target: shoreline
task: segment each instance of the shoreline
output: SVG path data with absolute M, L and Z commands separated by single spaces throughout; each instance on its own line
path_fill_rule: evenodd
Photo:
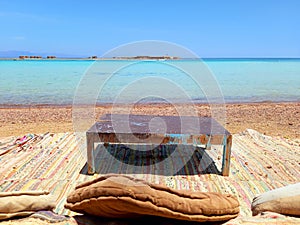
M 64 104 L 0 104 L 0 109 L 9 109 L 28 108 L 72 108 L 74 104 L 68 103 Z M 242 105 L 269 104 L 295 104 L 300 103 L 300 99 L 299 101 L 292 100 L 288 101 L 288 100 L 284 101 L 278 100 L 279 101 L 268 100 L 265 100 L 261 101 L 230 101 L 226 102 L 225 100 L 224 105 L 239 105 L 244 104 Z M 96 103 L 95 106 L 97 107 L 117 105 L 118 106 L 126 106 L 130 103 L 116 103 L 118 104 L 110 103 Z M 170 103 L 158 102 L 146 102 L 144 103 L 139 103 L 135 105 L 139 105 L 144 106 L 151 105 L 170 105 Z M 207 103 L 196 102 L 192 103 L 193 104 L 196 105 L 205 105 L 209 106 L 211 104 Z M 192 104 L 191 103 L 183 103 L 177 102 L 179 103 L 175 103 L 172 105 L 191 105 Z M 84 104 L 78 105 L 77 103 L 77 106 L 84 107 L 89 107 L 92 105 Z M 217 103 L 213 105 L 222 105 L 223 103 Z
M 271 136 L 276 136 L 293 139 L 300 139 L 300 102 L 261 102 L 259 103 L 229 103 L 225 104 L 226 110 L 226 120 L 221 124 L 232 134 L 241 132 L 247 129 L 253 129 L 258 131 L 263 134 Z M 28 106 L 0 107 L 0 137 L 15 136 L 24 135 L 30 133 L 44 133 L 49 132 L 53 133 L 70 132 L 74 132 L 72 113 L 72 105 L 46 105 L 33 106 Z M 143 104 L 135 105 L 131 110 L 131 114 L 173 115 L 179 115 L 175 107 L 169 104 Z M 111 112 L 113 104 L 102 104 L 95 107 L 94 119 L 97 120 L 102 115 Z M 211 116 L 211 111 L 208 104 L 195 104 L 195 108 L 199 116 Z M 126 104 L 122 105 L 114 105 L 114 113 L 122 113 L 126 108 Z M 186 104 L 178 104 L 177 106 L 183 110 L 186 108 Z

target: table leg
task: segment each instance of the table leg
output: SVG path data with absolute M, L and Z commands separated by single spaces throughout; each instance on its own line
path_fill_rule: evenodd
M 94 135 L 90 133 L 88 133 L 86 134 L 87 146 L 87 163 L 88 169 L 87 173 L 91 175 L 95 173 L 94 155 Z
M 232 136 L 231 134 L 229 135 L 225 135 L 224 139 L 223 148 L 223 153 L 222 170 L 222 174 L 223 176 L 227 176 L 229 175 L 230 163 L 231 152 L 232 140 Z
M 206 135 L 205 142 L 206 142 L 205 147 L 206 150 L 211 150 L 211 135 Z

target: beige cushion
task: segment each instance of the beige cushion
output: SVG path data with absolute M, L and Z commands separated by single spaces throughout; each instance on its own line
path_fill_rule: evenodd
M 300 183 L 296 183 L 296 184 L 286 186 L 286 187 L 275 189 L 258 196 L 253 199 L 252 206 L 252 213 L 254 216 L 262 212 L 264 212 L 268 211 L 288 215 L 300 216 Z
M 26 192 L 0 192 L 0 220 L 11 218 L 17 216 L 26 216 L 30 215 L 36 211 L 43 210 L 52 210 L 55 206 L 55 202 L 52 196 L 48 195 L 50 193 L 43 191 L 30 191 Z
M 68 196 L 65 207 L 71 210 L 81 213 L 85 213 L 98 216 L 116 218 L 125 218 L 136 217 L 144 215 L 152 215 L 176 219 L 202 222 L 205 221 L 222 221 L 234 218 L 239 214 L 239 203 L 235 196 L 229 195 L 224 195 L 217 193 L 209 193 L 186 191 L 179 191 L 160 185 L 148 183 L 144 181 L 121 175 L 106 175 L 80 185 Z

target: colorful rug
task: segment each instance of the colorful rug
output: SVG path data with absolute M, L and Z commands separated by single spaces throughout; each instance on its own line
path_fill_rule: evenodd
M 100 174 L 111 173 L 124 173 L 151 182 L 163 184 L 176 189 L 188 189 L 198 191 L 209 191 L 234 194 L 239 198 L 241 212 L 239 217 L 235 220 L 228 222 L 228 224 L 248 223 L 255 224 L 253 220 L 260 224 L 271 224 L 276 221 L 285 224 L 293 224 L 293 222 L 300 222 L 300 218 L 282 217 L 251 217 L 251 203 L 254 196 L 263 192 L 300 181 L 300 144 L 296 141 L 265 136 L 253 130 L 247 130 L 242 133 L 234 135 L 233 141 L 230 170 L 230 174 L 227 178 L 219 175 L 222 161 L 222 146 L 212 146 L 211 150 L 204 151 L 201 147 L 193 149 L 175 145 L 178 156 L 164 163 L 159 163 L 170 156 L 174 151 L 174 147 L 170 149 L 163 149 L 159 146 L 151 152 L 152 159 L 147 152 L 143 150 L 144 146 L 133 152 L 132 148 L 111 146 L 107 147 L 97 146 L 96 155 L 96 168 Z M 63 133 L 55 134 L 48 133 L 41 135 L 29 135 L 20 138 L 16 137 L 0 138 L 0 191 L 49 190 L 57 199 L 57 206 L 54 212 L 62 215 L 71 216 L 70 224 L 93 224 L 88 222 L 80 222 L 80 219 L 73 220 L 77 214 L 65 209 L 64 205 L 67 195 L 74 189 L 76 185 L 99 176 L 99 174 L 91 176 L 87 175 L 85 138 L 78 138 L 78 134 L 70 133 Z M 17 144 L 16 139 L 23 142 Z

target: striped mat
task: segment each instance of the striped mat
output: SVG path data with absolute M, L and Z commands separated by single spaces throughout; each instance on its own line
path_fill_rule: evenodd
M 125 146 L 110 146 L 105 148 L 99 145 L 96 149 L 96 166 L 98 173 L 92 176 L 87 175 L 86 156 L 86 145 L 84 134 L 66 133 L 35 135 L 28 135 L 16 141 L 16 137 L 0 138 L 0 191 L 48 190 L 57 197 L 56 213 L 73 217 L 77 214 L 65 209 L 64 205 L 67 195 L 79 184 L 85 181 L 93 179 L 101 174 L 112 173 L 124 173 L 150 182 L 163 184 L 176 189 L 188 189 L 197 191 L 229 193 L 238 197 L 241 205 L 241 211 L 240 216 L 228 224 L 238 224 L 242 222 L 257 224 L 272 224 L 273 222 L 285 224 L 296 222 L 300 222 L 300 219 L 280 216 L 276 218 L 251 217 L 251 203 L 254 196 L 263 192 L 300 181 L 300 145 L 298 141 L 271 137 L 263 135 L 253 130 L 247 130 L 233 136 L 233 141 L 230 170 L 230 176 L 224 177 L 219 175 L 222 161 L 222 146 L 212 146 L 211 150 L 206 151 L 200 147 L 193 149 L 181 146 L 163 150 L 161 146 L 156 146 L 151 153 L 152 159 L 144 149 L 150 146 L 140 146 L 137 151 Z M 177 152 L 171 160 L 165 161 L 175 152 Z M 70 224 L 81 224 L 73 219 Z

